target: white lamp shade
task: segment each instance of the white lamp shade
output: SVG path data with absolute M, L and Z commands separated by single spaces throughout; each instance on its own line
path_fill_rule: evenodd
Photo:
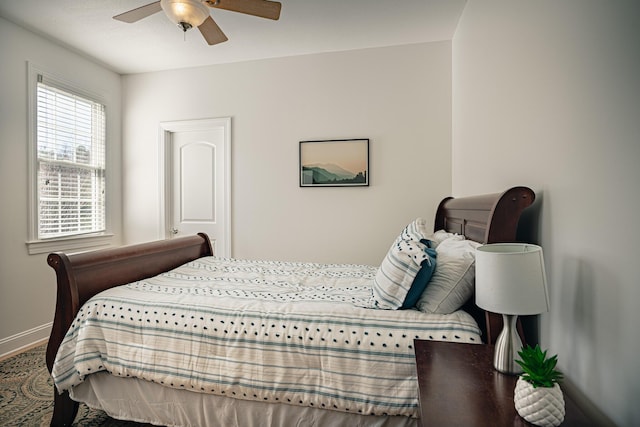
M 482 245 L 476 249 L 476 304 L 485 310 L 496 313 L 516 315 L 528 315 L 539 314 L 549 310 L 549 305 L 542 248 L 536 245 L 512 243 Z
M 178 25 L 185 22 L 195 28 L 202 24 L 206 18 L 210 17 L 208 7 L 199 0 L 161 0 L 161 7 L 167 16 L 174 24 Z

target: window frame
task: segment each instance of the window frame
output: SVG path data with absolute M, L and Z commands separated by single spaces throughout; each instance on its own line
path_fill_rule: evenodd
M 37 97 L 39 76 L 43 76 L 44 81 L 55 87 L 76 95 L 101 104 L 105 106 L 105 176 L 110 168 L 109 155 L 108 133 L 109 111 L 103 97 L 85 89 L 31 63 L 28 63 L 28 169 L 29 176 L 28 201 L 28 238 L 26 242 L 29 254 L 36 254 L 57 251 L 77 251 L 93 249 L 98 247 L 110 245 L 113 237 L 110 227 L 108 179 L 105 183 L 105 231 L 94 232 L 39 239 L 38 157 L 37 142 Z

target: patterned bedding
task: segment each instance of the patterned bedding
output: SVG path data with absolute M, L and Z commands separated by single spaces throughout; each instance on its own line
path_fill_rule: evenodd
M 416 310 L 390 310 L 368 309 L 372 296 L 372 282 L 378 267 L 355 265 L 257 261 L 205 257 L 155 277 L 107 290 L 95 296 L 82 307 L 59 348 L 52 374 L 58 391 L 66 390 L 82 382 L 86 376 L 104 370 L 116 376 L 138 378 L 175 388 L 263 402 L 276 402 L 364 414 L 417 416 L 418 401 L 413 344 L 414 338 L 480 343 L 479 329 L 471 316 L 461 310 L 449 315 L 426 314 Z

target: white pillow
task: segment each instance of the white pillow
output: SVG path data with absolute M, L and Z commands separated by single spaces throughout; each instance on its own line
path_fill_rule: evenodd
M 439 230 L 431 234 L 426 237 L 428 240 L 432 241 L 432 247 L 436 248 L 437 246 L 445 240 L 452 238 L 456 240 L 464 240 L 465 238 L 464 236 L 456 233 L 451 233 L 444 230 Z
M 482 244 L 469 240 L 461 240 L 455 237 L 446 239 L 439 244 L 436 249 L 438 260 L 434 274 L 416 305 L 419 310 L 428 313 L 449 314 L 461 308 L 473 294 L 475 275 L 475 249 Z

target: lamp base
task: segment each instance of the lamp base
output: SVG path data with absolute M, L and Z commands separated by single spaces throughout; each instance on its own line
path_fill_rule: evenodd
M 518 352 L 522 347 L 522 342 L 517 332 L 516 323 L 517 319 L 517 315 L 513 315 L 503 314 L 503 328 L 497 339 L 494 349 L 494 368 L 501 373 L 512 375 L 517 375 L 522 373 L 522 369 L 515 361 L 518 356 Z

